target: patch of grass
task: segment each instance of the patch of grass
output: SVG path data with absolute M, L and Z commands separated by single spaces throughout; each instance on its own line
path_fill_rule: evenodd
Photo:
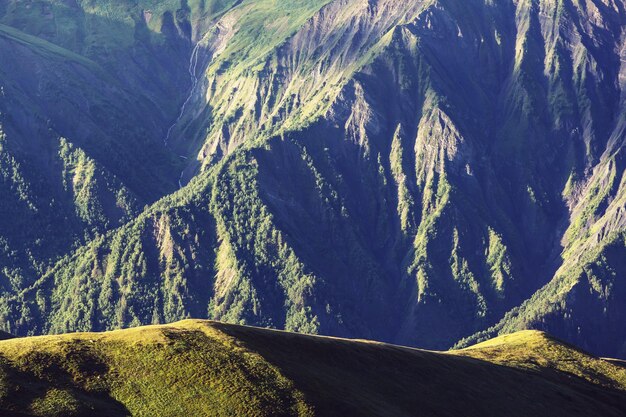
M 509 366 L 520 368 L 532 369 L 538 371 L 549 369 L 575 376 L 599 385 L 621 390 L 626 390 L 626 368 L 616 366 L 610 362 L 590 355 L 572 346 L 551 337 L 544 332 L 533 330 L 528 330 L 498 337 L 457 352 L 458 354 Z
M 92 70 L 102 72 L 98 65 L 93 61 L 62 47 L 35 36 L 30 35 L 14 28 L 0 23 L 0 37 L 3 37 L 29 47 L 47 57 L 55 59 L 61 58 L 78 63 Z

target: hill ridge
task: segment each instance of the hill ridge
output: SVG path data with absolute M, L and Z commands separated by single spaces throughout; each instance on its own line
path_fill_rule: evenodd
M 0 341 L 0 410 L 4 415 L 71 416 L 172 416 L 191 413 L 195 415 L 298 416 L 453 416 L 457 414 L 491 416 L 566 416 L 578 415 L 619 416 L 626 404 L 626 369 L 587 355 L 576 356 L 574 361 L 563 364 L 555 360 L 570 348 L 555 342 L 540 352 L 550 364 L 529 361 L 521 354 L 516 361 L 507 355 L 524 350 L 500 338 L 499 346 L 512 345 L 512 351 L 488 352 L 484 347 L 447 352 L 435 352 L 380 343 L 302 334 L 209 321 L 190 319 L 166 325 L 156 325 L 104 332 L 39 336 Z M 550 339 L 542 333 L 523 333 L 511 337 L 536 342 Z M 570 373 L 567 367 L 590 372 Z

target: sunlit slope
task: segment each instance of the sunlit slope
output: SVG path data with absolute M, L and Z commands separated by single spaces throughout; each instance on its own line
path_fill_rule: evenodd
M 547 370 L 568 374 L 572 377 L 578 377 L 604 386 L 622 390 L 626 387 L 626 369 L 622 366 L 613 366 L 620 361 L 606 360 L 590 355 L 574 346 L 554 338 L 546 333 L 534 330 L 526 330 L 494 338 L 462 350 L 451 351 L 456 354 L 484 360 L 503 365 L 538 371 Z
M 587 355 L 537 332 L 522 333 L 468 350 L 446 353 L 424 351 L 371 342 L 310 336 L 212 322 L 187 320 L 170 325 L 145 327 L 104 333 L 87 333 L 17 339 L 0 342 L 0 408 L 4 415 L 62 416 L 177 416 L 181 415 L 318 416 L 503 416 L 619 416 L 626 404 L 626 369 Z

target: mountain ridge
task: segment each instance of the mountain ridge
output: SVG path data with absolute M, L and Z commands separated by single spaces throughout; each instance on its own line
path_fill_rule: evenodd
M 519 0 L 498 2 L 441 0 L 403 4 L 386 0 L 287 1 L 279 7 L 273 2 L 166 2 L 158 7 L 146 0 L 130 6 L 126 16 L 123 4 L 76 2 L 76 16 L 61 2 L 48 0 L 27 11 L 14 2 L 1 13 L 0 21 L 94 59 L 111 74 L 131 56 L 142 58 L 118 79 L 130 89 L 103 97 L 107 104 L 118 94 L 139 94 L 151 118 L 123 133 L 128 140 L 110 143 L 138 144 L 121 155 L 135 168 L 147 149 L 159 154 L 139 174 L 110 168 L 113 176 L 131 192 L 138 195 L 135 206 L 149 205 L 140 215 L 135 207 L 120 223 L 96 220 L 96 230 L 57 251 L 20 275 L 0 299 L 3 328 L 21 334 L 110 329 L 197 316 L 312 333 L 369 338 L 439 350 L 524 328 L 540 328 L 598 354 L 624 357 L 623 293 L 624 165 L 622 161 L 623 107 L 624 1 Z M 106 153 L 94 154 L 94 141 L 77 134 L 61 136 L 104 166 L 112 166 Z M 189 58 L 196 50 L 198 83 L 189 95 Z M 80 205 L 111 207 L 112 197 L 79 200 Z M 166 148 L 161 144 L 167 130 L 186 102 Z M 135 106 L 124 104 L 115 109 L 131 111 L 124 120 L 137 119 Z M 80 25 L 93 26 L 97 36 L 81 36 Z M 155 186 L 148 196 L 137 194 L 142 182 Z M 139 88 L 133 80 L 149 77 L 151 88 Z M 11 132 L 8 140 L 22 144 L 26 136 Z M 174 192 L 182 168 L 184 189 Z M 57 30 L 36 30 L 43 20 Z M 104 49 L 101 55 L 85 43 L 85 39 Z M 104 118 L 116 116 L 105 104 Z M 107 33 L 123 26 L 112 38 Z M 14 88 L 7 97 L 20 96 Z

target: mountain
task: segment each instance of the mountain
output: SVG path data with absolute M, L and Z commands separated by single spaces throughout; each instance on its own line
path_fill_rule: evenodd
M 508 312 L 500 322 L 486 330 L 477 333 L 456 343 L 459 347 L 485 340 L 498 334 L 504 334 L 527 328 L 550 329 L 561 337 L 589 350 L 612 353 L 616 356 L 622 357 L 626 356 L 626 345 L 622 336 L 624 331 L 623 312 L 620 306 L 620 302 L 626 294 L 622 278 L 626 272 L 626 263 L 623 253 L 626 248 L 624 233 L 612 234 L 609 239 L 597 246 L 588 244 L 587 251 L 574 263 L 561 267 L 554 279 L 521 305 Z
M 2 152 L 0 163 L 2 202 L 2 224 L 0 233 L 2 268 L 0 274 L 3 291 L 18 291 L 32 284 L 34 280 L 63 255 L 94 237 L 129 220 L 139 213 L 143 206 L 176 189 L 176 160 L 164 150 L 160 136 L 164 126 L 164 115 L 176 112 L 177 86 L 184 84 L 184 63 L 176 70 L 172 56 L 184 61 L 186 43 L 174 35 L 161 34 L 151 37 L 147 28 L 137 24 L 134 32 L 124 23 L 85 13 L 75 2 L 18 2 L 6 1 L 0 7 L 0 53 L 3 64 L 0 70 L 0 145 Z M 156 52 L 169 45 L 170 50 L 162 54 Z
M 626 404 L 626 369 L 621 365 L 593 357 L 535 331 L 515 333 L 465 350 L 444 353 L 419 350 L 373 342 L 304 335 L 196 320 L 188 320 L 169 325 L 150 326 L 104 333 L 89 333 L 16 339 L 0 342 L 1 361 L 0 366 L 0 410 L 6 416 L 168 416 L 181 415 L 312 416 L 316 415 L 387 416 L 432 416 L 480 415 L 541 416 L 620 416 Z
M 13 63 L 1 69 L 3 134 L 0 233 L 4 293 L 0 299 L 0 321 L 4 329 L 19 335 L 104 330 L 197 317 L 311 333 L 370 339 L 443 350 L 526 328 L 542 329 L 599 355 L 626 358 L 625 295 L 624 67 L 626 3 L 622 0 L 437 0 L 402 2 L 389 0 L 187 1 L 107 1 L 6 1 L 0 9 L 0 53 Z

